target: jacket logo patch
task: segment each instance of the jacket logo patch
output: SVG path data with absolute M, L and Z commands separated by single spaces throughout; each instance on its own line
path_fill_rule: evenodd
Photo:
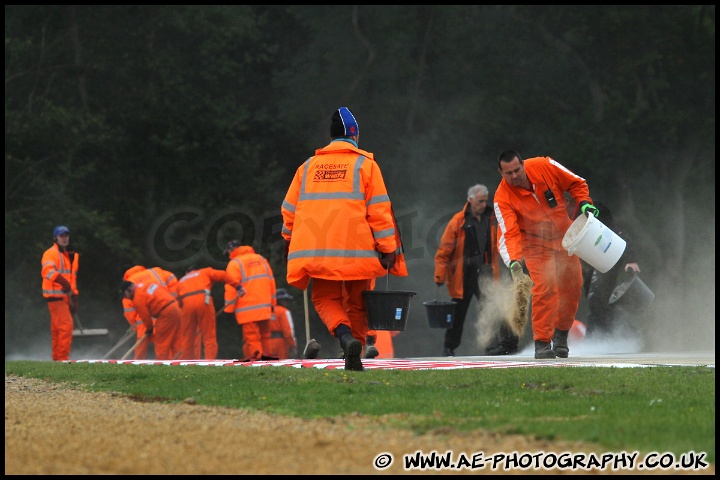
M 316 170 L 314 176 L 314 181 L 325 181 L 342 180 L 346 178 L 347 170 Z

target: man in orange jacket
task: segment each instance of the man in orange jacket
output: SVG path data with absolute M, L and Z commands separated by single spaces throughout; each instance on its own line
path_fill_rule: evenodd
M 223 310 L 228 313 L 234 313 L 236 321 L 242 327 L 243 343 L 243 351 L 245 358 L 253 358 L 260 359 L 265 356 L 272 357 L 262 341 L 263 337 L 268 338 L 270 326 L 269 322 L 276 304 L 276 286 L 273 272 L 268 261 L 261 255 L 255 252 L 252 246 L 244 245 L 238 240 L 230 240 L 227 245 L 224 253 L 231 259 L 226 267 L 225 305 Z
M 288 307 L 289 305 L 288 301 L 295 298 L 284 289 L 281 288 L 276 290 L 276 296 L 277 304 L 275 307 L 269 323 L 270 327 L 266 335 L 263 339 L 263 348 L 267 348 L 269 354 L 280 359 L 297 358 L 297 345 L 292 314 Z
M 146 328 L 146 337 L 152 337 L 155 345 L 155 355 L 157 360 L 172 360 L 174 356 L 173 348 L 177 343 L 181 321 L 181 313 L 175 297 L 167 287 L 157 282 L 144 280 L 136 284 L 132 281 L 124 280 L 121 286 L 121 291 L 124 297 L 131 299 L 136 310 Z
M 57 361 L 69 360 L 71 349 L 73 329 L 73 317 L 78 306 L 77 272 L 78 270 L 79 254 L 68 250 L 70 231 L 66 226 L 60 225 L 53 230 L 53 245 L 43 253 L 41 261 L 42 293 L 47 302 L 51 318 L 51 350 L 52 360 Z
M 297 170 L 281 207 L 283 219 L 282 235 L 284 239 L 287 258 L 287 282 L 304 291 L 313 279 L 312 300 L 317 312 L 330 333 L 338 338 L 344 353 L 346 370 L 363 371 L 361 356 L 368 329 L 367 311 L 362 291 L 370 289 L 371 280 L 390 273 L 401 276 L 407 275 L 399 233 L 381 171 L 372 153 L 359 149 L 359 127 L 354 115 L 347 107 L 340 107 L 331 116 L 330 132 L 331 142 L 302 164 Z M 347 310 L 343 305 L 343 287 L 347 290 Z
M 168 288 L 171 293 L 176 297 L 176 285 L 178 281 L 175 275 L 171 272 L 158 267 L 153 267 L 149 269 L 140 265 L 136 265 L 127 269 L 123 276 L 123 280 L 128 280 L 137 283 L 144 281 L 154 281 L 159 283 Z M 132 299 L 122 296 L 123 314 L 126 319 L 136 333 L 136 342 L 145 336 L 146 331 L 146 327 L 135 308 Z M 134 359 L 138 360 L 147 358 L 150 344 L 153 343 L 152 337 L 146 337 L 142 343 L 138 344 L 133 353 Z M 172 346 L 172 357 L 181 349 L 180 342 L 180 337 L 178 337 L 176 343 Z M 156 320 L 153 319 L 153 326 Z
M 435 255 L 435 266 L 434 281 L 438 287 L 447 284 L 447 291 L 455 304 L 455 312 L 451 328 L 445 330 L 443 356 L 453 356 L 461 343 L 465 320 L 470 305 L 474 297 L 480 301 L 482 297 L 479 278 L 482 273 L 488 277 L 492 276 L 495 280 L 499 279 L 499 268 L 498 253 L 495 244 L 497 233 L 497 223 L 492 208 L 488 205 L 489 191 L 485 185 L 477 184 L 470 187 L 467 192 L 467 199 L 463 208 L 450 219 L 446 227 Z
M 190 267 L 176 285 L 176 290 L 183 320 L 180 333 L 181 343 L 180 359 L 201 359 L 201 344 L 204 348 L 204 359 L 216 360 L 218 349 L 216 327 L 216 313 L 211 290 L 214 283 L 225 283 L 226 271 L 209 267 L 201 268 Z
M 537 157 L 523 160 L 519 153 L 513 150 L 506 150 L 499 155 L 497 164 L 502 178 L 494 197 L 494 207 L 501 233 L 498 239 L 498 250 L 505 264 L 509 267 L 514 281 L 521 282 L 524 277 L 523 263 L 527 270 L 533 283 L 532 292 L 532 325 L 536 359 L 567 358 L 569 353 L 567 341 L 569 332 L 573 324 L 582 292 L 583 282 L 580 259 L 576 256 L 570 256 L 562 247 L 562 240 L 572 221 L 568 215 L 563 192 L 568 192 L 576 202 L 583 214 L 597 216 L 598 212 L 592 203 L 586 181 L 550 157 Z

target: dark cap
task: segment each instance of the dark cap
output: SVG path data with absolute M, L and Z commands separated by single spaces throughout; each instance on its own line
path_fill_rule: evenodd
M 119 295 L 122 299 L 123 298 L 127 289 L 134 283 L 126 280 L 123 280 L 120 285 L 118 291 L 119 291 Z
M 238 247 L 242 245 L 242 241 L 234 239 L 236 240 L 231 240 L 228 242 L 224 251 L 224 255 L 229 256 L 232 251 L 236 249 Z
M 349 137 L 359 135 L 359 126 L 352 112 L 346 107 L 341 107 L 335 111 L 331 119 L 330 136 L 333 137 Z
M 281 299 L 285 299 L 290 300 L 294 298 L 293 296 L 286 291 L 287 290 L 283 288 L 280 288 L 276 289 L 276 299 L 280 300 Z

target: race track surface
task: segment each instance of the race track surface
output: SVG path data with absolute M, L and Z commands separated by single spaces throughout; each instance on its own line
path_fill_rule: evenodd
M 619 354 L 580 353 L 565 359 L 535 360 L 532 352 L 523 351 L 517 355 L 444 357 L 392 359 L 363 359 L 363 364 L 366 370 L 379 369 L 398 369 L 405 370 L 428 369 L 500 368 L 533 367 L 599 367 L 636 368 L 656 366 L 700 366 L 715 367 L 715 351 L 681 352 L 658 352 Z M 237 359 L 217 360 L 89 360 L 70 360 L 69 363 L 104 363 L 145 365 L 150 364 L 159 364 L 181 366 L 195 365 L 200 366 L 284 366 L 298 368 L 343 369 L 344 361 L 340 359 L 323 359 L 311 360 L 299 359 L 256 361 L 245 361 Z

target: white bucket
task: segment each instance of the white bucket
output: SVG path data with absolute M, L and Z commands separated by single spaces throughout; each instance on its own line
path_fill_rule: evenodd
M 577 217 L 564 236 L 562 243 L 563 248 L 568 251 L 568 255 L 575 254 L 600 272 L 605 273 L 613 267 L 621 257 L 626 247 L 626 242 L 595 217 L 591 215 L 589 217 L 583 214 Z

